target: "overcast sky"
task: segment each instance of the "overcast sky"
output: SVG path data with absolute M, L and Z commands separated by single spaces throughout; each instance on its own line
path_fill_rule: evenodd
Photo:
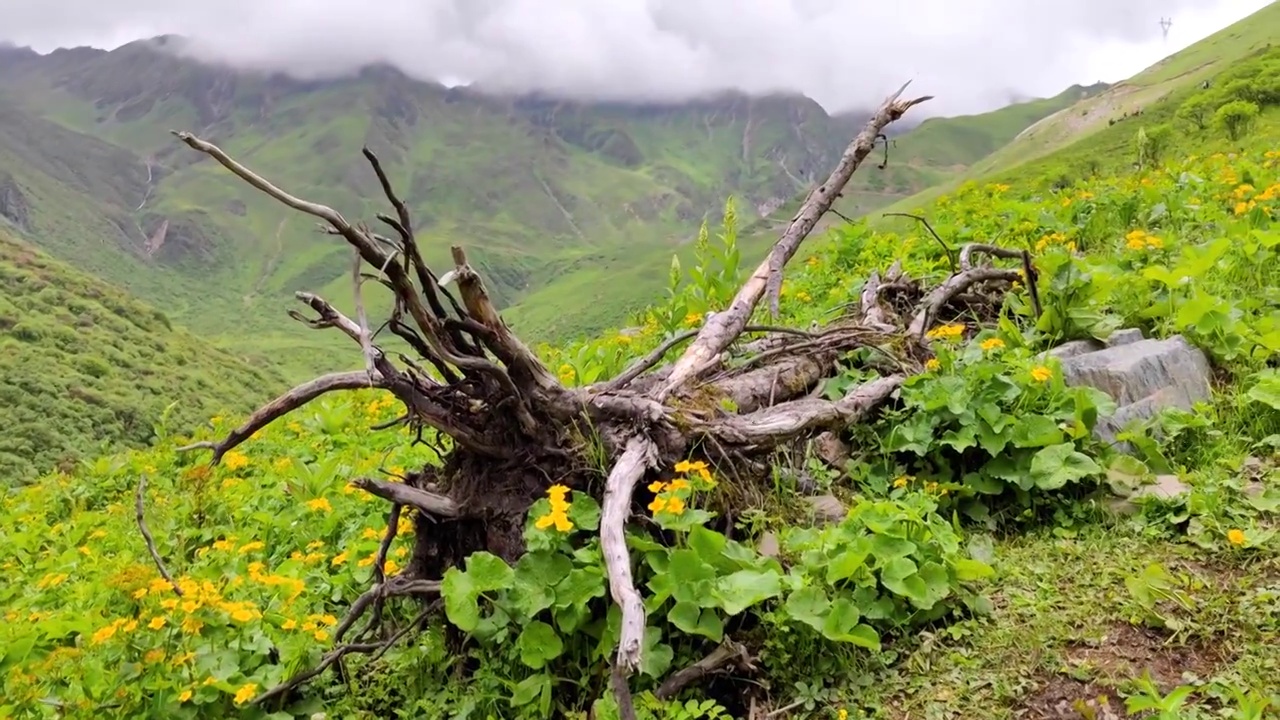
M 1173 52 L 1269 4 L 1270 0 L 863 0 L 0 0 L 0 39 L 46 51 L 62 46 L 90 45 L 110 48 L 133 39 L 171 33 L 193 38 L 207 57 L 312 77 L 343 72 L 373 61 L 391 62 L 416 78 L 475 81 L 514 90 L 535 89 L 613 99 L 674 99 L 712 89 L 734 88 L 749 91 L 791 90 L 806 93 L 832 111 L 872 106 L 904 80 L 913 79 L 912 92 L 936 94 L 928 114 L 978 112 L 1004 104 L 1011 94 L 1049 96 L 1072 84 L 1124 79 Z M 1161 17 L 1173 19 L 1167 41 L 1162 38 Z

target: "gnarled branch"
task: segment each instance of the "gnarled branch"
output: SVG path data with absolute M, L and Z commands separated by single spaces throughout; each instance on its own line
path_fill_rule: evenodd
M 145 489 L 147 480 L 145 474 L 140 477 L 135 498 L 135 508 L 136 520 L 147 548 L 161 576 L 169 583 L 176 594 L 181 597 L 184 593 L 167 569 L 146 523 L 144 515 L 144 503 Z
M 771 311 L 776 315 L 784 268 L 823 215 L 827 212 L 859 166 L 873 149 L 876 138 L 884 127 L 900 118 L 908 109 L 931 98 L 927 96 L 910 100 L 897 99 L 907 87 L 905 83 L 899 90 L 887 98 L 866 126 L 846 149 L 838 165 L 827 180 L 812 191 L 786 230 L 765 259 L 743 285 L 727 310 L 708 319 L 701 329 L 696 340 L 687 348 L 675 365 L 658 398 L 663 399 L 714 366 L 721 354 L 742 331 L 767 289 L 770 299 Z
M 199 449 L 209 449 L 213 451 L 212 464 L 218 464 L 225 454 L 248 439 L 256 432 L 282 416 L 330 392 L 345 390 L 356 390 L 374 387 L 389 388 L 388 382 L 380 375 L 374 377 L 365 371 L 352 371 L 327 374 L 297 386 L 257 410 L 240 426 L 230 432 L 225 439 L 217 443 L 204 441 L 194 443 L 178 448 L 177 452 L 186 452 Z
M 356 487 L 376 496 L 400 505 L 413 507 L 432 516 L 444 518 L 459 518 L 460 512 L 458 504 L 448 497 L 400 483 L 394 483 L 367 478 L 358 478 L 350 483 Z

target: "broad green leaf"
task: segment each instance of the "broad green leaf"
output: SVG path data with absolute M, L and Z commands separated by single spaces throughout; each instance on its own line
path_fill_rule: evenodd
M 606 593 L 603 569 L 597 565 L 583 568 L 575 568 L 559 583 L 555 587 L 555 603 L 557 607 L 565 607 L 573 605 L 585 606 L 591 599 L 601 597 Z
M 676 603 L 668 614 L 668 620 L 676 627 L 686 633 L 701 635 L 718 643 L 723 637 L 723 623 L 714 608 L 701 608 L 692 603 Z
M 957 558 L 952 563 L 957 579 L 962 582 L 967 582 L 991 577 L 994 573 L 993 568 L 985 563 L 974 559 L 966 558 Z
M 1101 469 L 1091 458 L 1076 450 L 1073 443 L 1064 443 L 1043 448 L 1035 454 L 1031 462 L 1030 473 L 1036 487 L 1045 490 L 1053 490 L 1061 488 L 1067 484 L 1100 473 Z
M 1275 410 L 1280 410 L 1280 371 L 1272 370 L 1266 370 L 1255 374 L 1252 378 L 1256 380 L 1246 393 L 1251 400 L 1267 405 Z
M 1013 427 L 1012 441 L 1016 447 L 1023 448 L 1042 447 L 1062 442 L 1062 432 L 1053 418 L 1042 415 L 1027 415 L 1018 419 Z
M 861 615 L 856 605 L 848 597 L 840 597 L 833 602 L 824 622 L 822 631 L 824 636 L 834 641 L 848 643 L 875 651 L 879 651 L 881 647 L 878 634 L 870 626 L 858 622 Z
M 472 582 L 472 586 L 477 593 L 485 593 L 508 588 L 514 577 L 514 571 L 507 563 L 497 556 L 485 551 L 480 551 L 471 554 L 466 561 L 466 573 Z
M 444 598 L 446 615 L 449 621 L 464 632 L 473 632 L 479 624 L 480 614 L 478 603 L 479 594 L 471 577 L 454 566 L 445 571 L 440 590 Z
M 791 593 L 784 604 L 784 609 L 790 617 L 811 627 L 822 633 L 826 615 L 830 609 L 831 603 L 826 594 L 821 588 L 811 586 L 802 588 Z
M 550 625 L 540 621 L 535 621 L 527 624 L 515 642 L 520 655 L 521 661 L 527 666 L 533 669 L 540 669 L 563 652 L 564 646 L 560 637 Z
M 737 615 L 746 609 L 765 600 L 778 596 L 782 591 L 780 574 L 772 570 L 741 570 L 719 579 L 713 593 L 726 613 L 731 616 Z

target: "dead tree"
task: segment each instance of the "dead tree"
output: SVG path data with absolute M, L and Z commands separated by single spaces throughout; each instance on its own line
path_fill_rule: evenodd
M 601 538 L 611 596 L 623 613 L 614 671 L 615 691 L 628 698 L 625 677 L 640 665 L 645 609 L 634 583 L 623 530 L 637 504 L 632 491 L 645 479 L 692 455 L 748 469 L 780 446 L 859 422 L 886 400 L 927 355 L 926 331 L 942 319 L 959 296 L 968 306 L 981 290 L 1023 279 L 1019 270 L 967 265 L 930 292 L 895 269 L 868 279 L 856 311 L 813 333 L 789 332 L 752 343 L 755 355 L 746 363 L 729 362 L 761 299 L 769 293 L 775 307 L 785 266 L 870 152 L 884 128 L 927 97 L 900 100 L 905 85 L 886 100 L 844 152 L 831 177 L 813 189 L 776 244 L 724 311 L 713 314 L 696 334 L 674 338 L 613 379 L 585 387 L 566 387 L 503 322 L 461 246 L 452 248 L 457 298 L 423 261 L 409 213 L 372 152 L 363 151 L 395 213 L 376 216 L 393 232 L 392 240 L 348 220 L 332 208 L 292 196 L 204 140 L 184 132 L 174 133 L 190 147 L 215 159 L 241 179 L 287 206 L 320 219 L 328 233 L 341 236 L 357 252 L 357 268 L 367 264 L 395 297 L 388 328 L 420 356 L 395 362 L 371 339 L 356 281 L 357 319 L 348 318 L 323 299 L 303 292 L 297 296 L 319 316 L 313 319 L 290 313 L 314 328 L 337 328 L 359 345 L 366 362 L 365 370 L 330 374 L 300 385 L 257 411 L 220 442 L 193 445 L 213 450 L 213 463 L 272 421 L 328 392 L 374 387 L 389 391 L 403 404 L 405 424 L 447 438 L 447 451 L 440 465 L 423 468 L 399 484 L 361 478 L 356 486 L 399 507 L 417 508 L 419 520 L 412 559 L 400 576 L 386 578 L 377 562 L 376 585 L 356 602 L 340 628 L 343 633 L 367 610 L 393 595 L 432 596 L 445 570 L 482 549 L 514 562 L 523 551 L 522 530 L 526 510 L 554 481 L 602 498 Z M 898 346 L 901 371 L 877 377 L 837 400 L 819 399 L 810 391 L 834 370 L 842 352 L 864 345 Z M 596 442 L 613 464 L 603 482 L 583 449 Z M 662 365 L 668 352 L 693 339 L 674 362 Z M 382 547 L 389 545 L 396 523 L 392 521 Z

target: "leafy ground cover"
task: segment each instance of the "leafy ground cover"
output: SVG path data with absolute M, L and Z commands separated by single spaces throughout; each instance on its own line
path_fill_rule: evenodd
M 1258 129 L 1274 121 L 1274 110 L 1260 107 L 1253 126 L 1232 138 L 1233 152 L 1148 158 L 1137 170 L 1101 171 L 1066 184 L 1050 173 L 1015 183 L 969 184 L 926 209 L 942 243 L 921 228 L 894 234 L 858 224 L 839 229 L 784 285 L 782 313 L 792 326 L 820 322 L 856 302 L 867 276 L 897 261 L 912 278 L 945 278 L 959 244 L 982 240 L 1034 252 L 1042 314 L 1033 314 L 1025 287 L 1010 293 L 999 316 L 963 318 L 934 332 L 935 356 L 903 386 L 900 401 L 873 422 L 849 429 L 853 457 L 836 470 L 807 457 L 779 457 L 772 487 L 744 486 L 714 467 L 687 460 L 645 490 L 649 513 L 632 528 L 629 540 L 649 617 L 644 666 L 634 686 L 638 713 L 655 718 L 746 717 L 754 708 L 812 717 L 1272 717 L 1280 710 L 1272 679 L 1280 668 L 1280 553 L 1274 513 L 1280 505 L 1280 377 L 1274 363 L 1280 344 L 1280 154 Z M 348 482 L 363 475 L 403 476 L 437 457 L 434 450 L 372 427 L 395 416 L 389 397 L 373 393 L 314 405 L 266 431 L 210 469 L 168 439 L 155 449 L 105 457 L 75 473 L 55 473 L 8 496 L 0 520 L 9 583 L 1 589 L 4 711 L 17 716 L 304 717 L 319 711 L 338 717 L 616 717 L 606 685 L 618 620 L 604 580 L 594 500 L 556 485 L 530 510 L 523 533 L 530 552 L 514 565 L 478 552 L 423 593 L 442 597 L 434 616 L 403 600 L 380 609 L 414 633 L 385 653 L 346 657 L 340 678 L 255 704 L 269 688 L 322 661 L 349 630 L 340 617 L 378 572 L 403 566 L 420 519 L 391 515 Z M 1118 327 L 1140 327 L 1150 338 L 1183 335 L 1209 353 L 1217 368 L 1214 399 L 1192 412 L 1172 412 L 1123 434 L 1137 453 L 1123 456 L 1092 438 L 1093 424 L 1113 406 L 1100 392 L 1064 386 L 1059 366 L 1040 351 L 1063 340 L 1106 335 Z M 636 329 L 542 353 L 567 382 L 587 383 L 615 372 L 724 304 L 740 279 L 736 216 L 732 208 L 696 244 L 696 264 L 672 268 L 668 298 L 636 318 Z M 1110 490 L 1159 473 L 1178 474 L 1191 491 L 1175 501 L 1145 501 L 1129 516 L 1111 506 Z M 729 671 L 666 697 L 673 673 L 720 647 L 737 658 Z M 828 491 L 846 502 L 847 516 L 821 527 L 809 521 L 801 494 Z M 160 577 L 137 528 L 134 492 L 146 475 L 145 518 L 177 586 Z M 880 350 L 852 352 L 846 371 L 821 390 L 834 395 L 861 381 Z M 231 422 L 220 417 L 195 439 L 216 438 Z M 390 518 L 399 538 L 381 549 Z M 1135 131 L 1130 148 L 1150 151 Z
M 278 391 L 285 383 L 276 373 L 257 368 L 243 358 L 213 348 L 170 324 L 168 316 L 93 278 L 51 258 L 30 245 L 11 239 L 0 229 L 0 425 L 6 430 L 0 441 L 0 486 L 28 481 L 55 465 L 71 470 L 78 462 L 121 447 L 145 447 L 166 427 L 192 428 L 220 410 L 244 412 L 266 392 Z

